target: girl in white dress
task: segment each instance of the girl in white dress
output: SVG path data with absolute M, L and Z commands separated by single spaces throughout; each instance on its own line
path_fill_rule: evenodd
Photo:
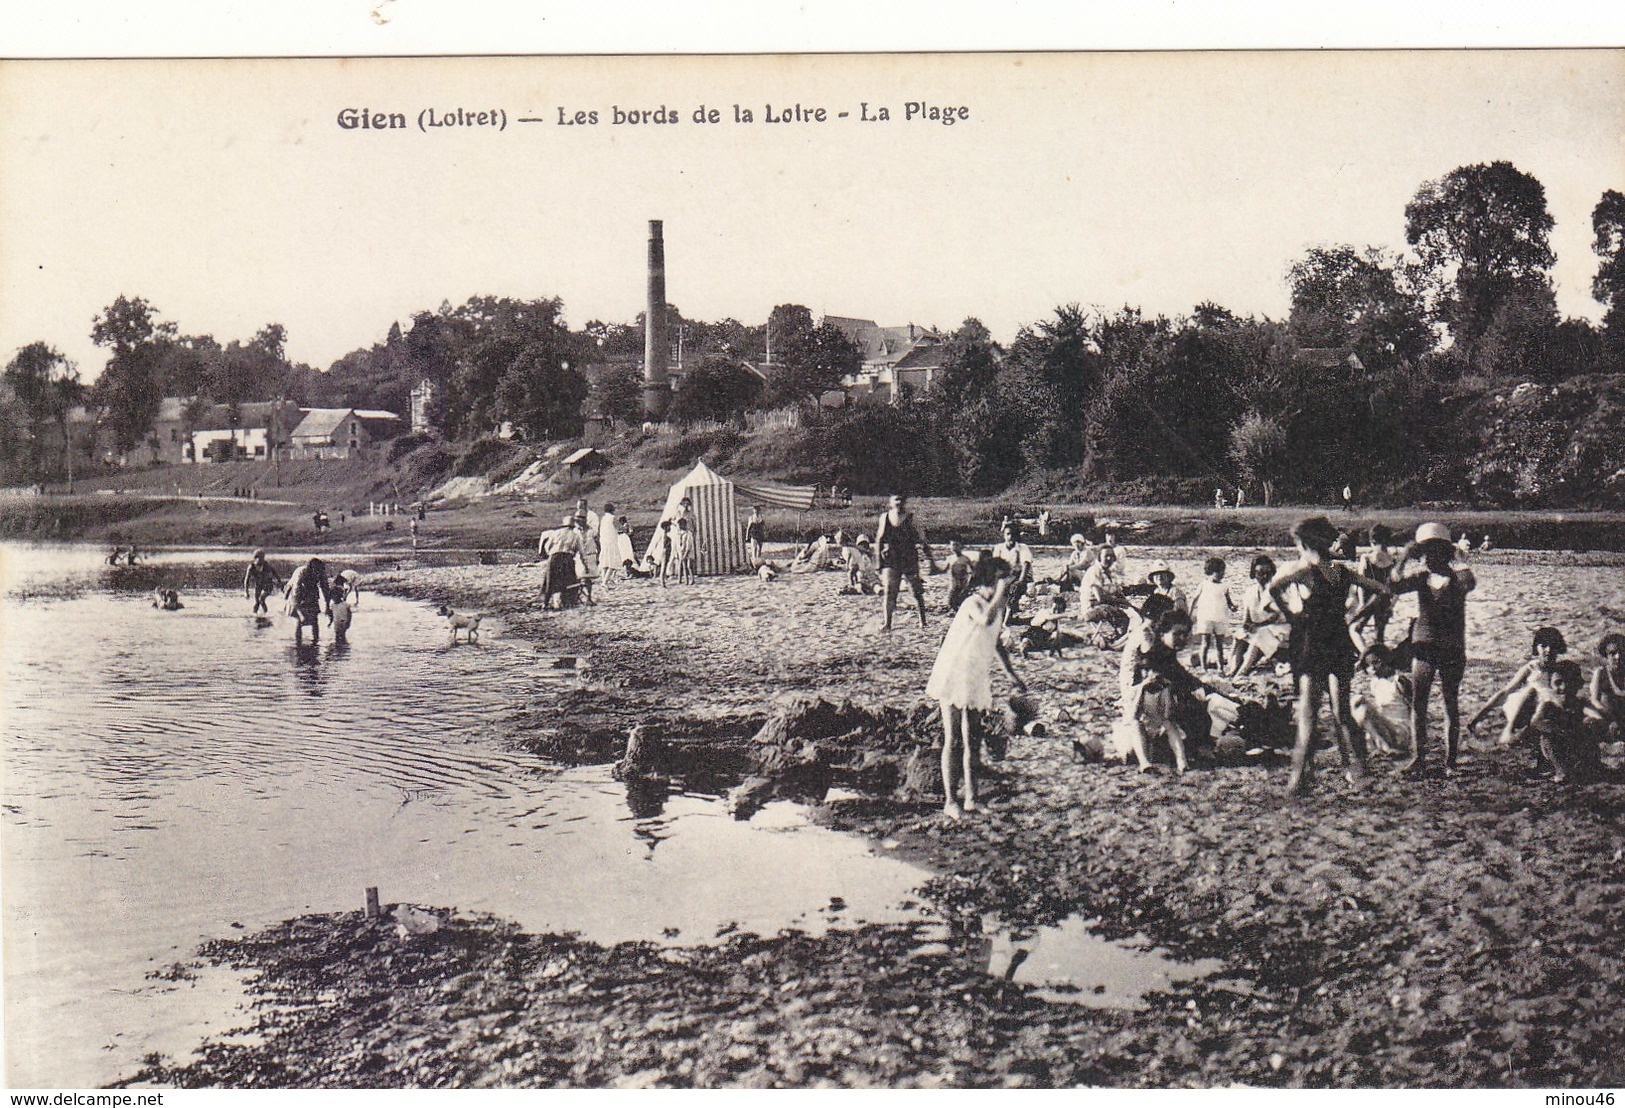
M 1015 672 L 1000 639 L 1007 613 L 1008 563 L 984 554 L 972 570 L 971 593 L 961 605 L 941 646 L 926 687 L 926 695 L 940 702 L 944 733 L 941 769 L 945 799 L 944 812 L 950 819 L 961 819 L 965 811 L 977 809 L 971 737 L 971 711 L 988 711 L 993 707 L 991 669 L 997 660 L 1019 691 L 1027 686 Z M 956 766 L 961 768 L 963 803 L 956 797 Z

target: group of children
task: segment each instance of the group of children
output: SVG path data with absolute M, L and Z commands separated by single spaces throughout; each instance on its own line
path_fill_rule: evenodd
M 1456 769 L 1461 741 L 1460 688 L 1466 665 L 1466 603 L 1477 582 L 1446 527 L 1427 522 L 1402 546 L 1387 527 L 1374 527 L 1364 554 L 1325 517 L 1311 517 L 1292 529 L 1297 558 L 1281 568 L 1265 553 L 1253 557 L 1239 603 L 1225 583 L 1227 563 L 1217 556 L 1204 561 L 1202 583 L 1188 595 L 1165 562 L 1153 563 L 1143 584 L 1121 585 L 1122 559 L 1111 541 L 1096 546 L 1076 535 L 1050 610 L 1022 618 L 1013 597 L 1023 569 L 1021 558 L 971 560 L 955 549 L 953 594 L 980 598 L 968 617 L 956 614 L 927 689 L 942 704 L 945 736 L 944 775 L 960 774 L 961 711 L 979 708 L 982 687 L 965 676 L 1010 663 L 1002 635 L 984 629 L 1018 620 L 1022 645 L 1089 641 L 1060 633 L 1055 625 L 1073 589 L 1084 620 L 1108 630 L 1106 640 L 1122 645 L 1122 720 L 1114 734 L 1117 751 L 1148 765 L 1158 744 L 1165 743 L 1182 772 L 1190 746 L 1206 742 L 1215 717 L 1228 724 L 1241 706 L 1228 689 L 1210 685 L 1191 671 L 1213 670 L 1226 679 L 1244 678 L 1266 663 L 1291 676 L 1297 709 L 1287 790 L 1295 795 L 1309 789 L 1321 701 L 1329 705 L 1330 731 L 1347 777 L 1356 784 L 1367 776 L 1367 747 L 1403 760 L 1402 774 L 1420 775 L 1437 756 L 1428 737 L 1428 711 L 1436 684 L 1445 719 L 1442 761 L 1446 774 Z M 1625 739 L 1625 634 L 1609 633 L 1598 646 L 1599 665 L 1588 684 L 1576 663 L 1560 659 L 1566 648 L 1556 628 L 1538 631 L 1531 658 L 1468 724 L 1469 732 L 1499 705 L 1506 711 L 1501 744 L 1528 746 L 1539 770 L 1559 781 L 1598 770 L 1598 743 Z M 1415 593 L 1418 613 L 1400 642 L 1387 641 L 1396 597 Z M 950 815 L 968 806 L 949 790 Z M 1364 671 L 1364 689 L 1354 690 L 1356 670 Z M 961 785 L 966 799 L 974 798 L 974 785 Z

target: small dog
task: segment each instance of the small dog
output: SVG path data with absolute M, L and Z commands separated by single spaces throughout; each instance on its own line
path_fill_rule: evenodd
M 451 631 L 451 641 L 454 645 L 458 640 L 458 633 L 460 629 L 467 632 L 466 641 L 470 642 L 477 641 L 479 633 L 479 627 L 482 617 L 482 613 L 458 613 L 442 604 L 436 613 L 448 619 Z

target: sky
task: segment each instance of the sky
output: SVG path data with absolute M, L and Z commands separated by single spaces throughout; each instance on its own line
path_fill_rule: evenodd
M 1003 341 L 1067 302 L 1178 315 L 1209 299 L 1240 313 L 1286 315 L 1286 269 L 1313 244 L 1404 246 L 1403 208 L 1420 185 L 1463 165 L 1506 159 L 1546 185 L 1560 311 L 1594 318 L 1590 213 L 1605 188 L 1625 189 L 1625 51 L 1452 51 L 157 61 L 15 61 L 0 63 L 0 358 L 37 339 L 59 348 L 92 380 L 107 359 L 87 338 L 94 316 L 120 294 L 145 298 L 183 333 L 246 340 L 272 320 L 287 327 L 289 357 L 320 367 L 384 338 L 392 322 L 476 295 L 562 298 L 570 324 L 631 320 L 644 306 L 647 220 L 664 220 L 668 299 L 689 318 L 760 323 L 776 303 L 803 303 L 817 313 L 949 327 L 976 315 Z M 505 112 L 506 126 L 418 127 L 421 112 Z M 343 129 L 336 119 L 343 108 L 402 114 L 406 129 Z M 951 125 L 902 117 L 909 101 L 969 111 Z M 614 110 L 675 111 L 678 124 L 614 124 Z M 828 113 L 825 122 L 765 122 L 796 104 Z M 560 113 L 599 112 L 598 124 L 559 126 Z M 700 105 L 720 110 L 721 123 L 694 123 Z M 753 111 L 755 123 L 732 123 L 735 103 Z

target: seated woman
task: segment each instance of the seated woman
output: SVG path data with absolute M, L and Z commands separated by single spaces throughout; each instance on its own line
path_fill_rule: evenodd
M 1187 746 L 1205 746 L 1209 740 L 1212 723 L 1205 702 L 1207 687 L 1181 664 L 1177 655 L 1189 642 L 1192 624 L 1188 614 L 1175 608 L 1160 614 L 1155 624 L 1133 636 L 1124 650 L 1120 674 L 1122 716 L 1117 732 L 1126 738 L 1143 771 L 1152 764 L 1152 745 L 1160 739 L 1166 739 L 1172 751 L 1176 773 L 1183 774 L 1187 765 Z
M 791 572 L 798 573 L 820 571 L 830 568 L 834 555 L 832 540 L 828 534 L 822 534 L 813 541 L 807 543 L 797 554 L 791 564 Z
M 1253 558 L 1250 569 L 1250 580 L 1243 593 L 1241 639 L 1246 645 L 1245 653 L 1236 653 L 1230 677 L 1247 676 L 1260 663 L 1268 662 L 1288 640 L 1290 624 L 1269 593 L 1267 587 L 1279 568 L 1269 556 L 1261 554 Z
M 1079 604 L 1084 623 L 1088 625 L 1084 632 L 1087 638 L 1102 646 L 1110 646 L 1128 632 L 1132 621 L 1127 601 L 1110 565 L 1104 561 L 1095 559 L 1086 568 L 1079 582 Z

